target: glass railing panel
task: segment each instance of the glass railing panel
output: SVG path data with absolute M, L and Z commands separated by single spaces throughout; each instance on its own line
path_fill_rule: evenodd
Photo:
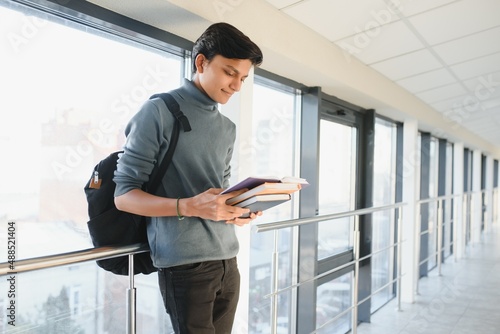
M 390 286 L 386 286 L 394 277 L 394 248 L 389 247 L 393 245 L 395 232 L 393 222 L 394 210 L 378 212 L 373 213 L 372 218 L 373 228 L 372 257 L 371 261 L 372 265 L 371 279 L 372 283 L 372 291 L 377 291 L 385 286 L 385 287 L 373 296 L 371 302 L 371 310 L 375 311 L 394 297 L 394 289 L 392 285 Z
M 8 275 L 0 279 L 0 291 L 6 292 L 0 296 L 0 304 L 6 312 L 0 326 L 0 333 L 66 334 L 70 333 L 93 334 L 122 334 L 126 332 L 127 320 L 127 306 L 126 299 L 129 282 L 128 277 L 115 275 L 100 269 L 93 261 L 82 263 Z M 134 278 L 137 296 L 137 333 L 171 333 L 172 329 L 157 286 L 157 274 L 146 275 L 138 275 Z
M 276 290 L 286 289 L 292 285 L 293 272 L 292 243 L 292 227 L 278 231 L 273 231 L 265 233 L 258 233 L 253 235 L 252 250 L 252 255 L 250 261 L 249 307 L 249 324 L 248 322 L 249 333 L 258 334 L 269 333 L 272 326 L 272 299 L 271 294 L 277 292 L 272 290 L 273 285 L 272 283 L 274 266 L 273 263 L 274 243 L 277 238 L 277 249 L 278 253 L 277 260 L 278 283 Z M 277 307 L 277 320 L 278 333 L 290 333 L 291 325 L 291 309 L 293 294 L 293 289 L 279 292 Z
M 317 288 L 316 317 L 316 328 L 318 328 L 317 333 L 345 333 L 349 331 L 351 322 L 351 312 L 347 312 L 343 315 L 339 317 L 339 314 L 351 308 L 352 302 L 352 287 L 353 275 L 352 272 L 322 284 Z M 338 317 L 335 321 L 331 321 L 336 317 Z

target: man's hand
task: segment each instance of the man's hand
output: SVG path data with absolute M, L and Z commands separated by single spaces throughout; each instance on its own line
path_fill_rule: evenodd
M 226 221 L 226 224 L 234 224 L 238 226 L 243 226 L 248 224 L 256 218 L 262 215 L 262 211 L 260 211 L 253 213 L 255 212 L 250 213 L 250 216 L 245 218 L 236 218 L 229 220 Z
M 251 213 L 249 218 L 238 218 L 241 216 L 249 213 L 249 209 L 228 205 L 226 203 L 227 199 L 234 197 L 246 191 L 246 189 L 236 191 L 224 194 L 219 194 L 225 189 L 219 188 L 212 188 L 191 198 L 181 199 L 179 203 L 179 210 L 182 215 L 187 216 L 195 216 L 216 221 L 223 221 L 240 226 L 246 225 L 262 213 Z

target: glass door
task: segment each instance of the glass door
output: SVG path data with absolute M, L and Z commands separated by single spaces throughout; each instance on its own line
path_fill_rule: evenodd
M 320 148 L 319 171 L 319 215 L 329 214 L 354 210 L 355 201 L 356 141 L 356 128 L 325 120 L 320 121 Z M 352 248 L 352 217 L 319 222 L 318 233 L 318 261 Z
M 395 216 L 393 210 L 387 210 L 372 213 L 372 258 L 371 283 L 372 291 L 379 291 L 373 295 L 371 302 L 371 312 L 374 312 L 387 303 L 394 295 L 394 285 L 387 285 L 394 277 L 394 267 L 395 255 L 394 248 L 390 247 L 395 241 L 396 228 L 395 223 Z M 393 123 L 377 117 L 375 125 L 374 154 L 373 201 L 373 207 L 388 205 L 396 202 L 396 169 L 397 139 L 397 126 Z
M 320 121 L 318 208 L 318 214 L 323 215 L 351 211 L 356 208 L 357 165 L 358 129 L 348 122 L 338 122 L 336 118 L 326 115 Z M 344 270 L 337 271 L 320 279 L 316 289 L 316 328 L 320 329 L 320 333 L 343 333 L 349 330 L 351 322 L 350 312 L 335 321 L 330 321 L 352 305 L 351 294 L 353 274 L 351 268 Z M 352 253 L 354 217 L 347 217 L 338 219 L 322 221 L 318 224 L 317 241 L 317 248 L 318 274 L 325 273 L 349 261 Z M 345 115 L 347 119 L 351 115 Z
M 322 216 L 351 211 L 363 206 L 363 201 L 360 197 L 362 180 L 366 173 L 361 172 L 365 160 L 360 155 L 364 147 L 363 133 L 374 133 L 370 131 L 365 131 L 363 125 L 368 114 L 366 110 L 323 93 L 318 89 L 310 89 L 303 97 L 303 111 L 302 128 L 301 145 L 302 149 L 301 164 L 302 175 L 312 180 L 311 185 L 301 193 L 300 217 Z M 326 219 L 313 224 L 305 224 L 299 227 L 298 240 L 298 274 L 300 285 L 297 292 L 297 333 L 347 333 L 351 326 L 351 312 L 347 311 L 352 305 L 353 271 L 354 267 L 350 264 L 353 258 L 354 217 Z

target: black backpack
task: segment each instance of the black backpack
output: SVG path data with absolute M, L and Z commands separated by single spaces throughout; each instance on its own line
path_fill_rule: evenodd
M 89 220 L 87 224 L 94 247 L 131 245 L 141 243 L 148 243 L 146 227 L 146 217 L 118 210 L 114 203 L 114 193 L 116 186 L 113 179 L 119 156 L 123 151 L 118 151 L 111 154 L 96 165 L 89 180 L 84 188 L 88 204 L 88 210 Z M 176 117 L 168 149 L 163 160 L 160 165 L 156 165 L 151 173 L 150 180 L 143 188 L 144 192 L 155 193 L 171 161 L 178 140 L 180 124 L 187 133 L 191 128 L 187 117 L 183 114 L 174 98 L 167 93 L 153 95 L 150 99 L 158 97 L 164 100 L 168 110 Z M 97 261 L 98 266 L 119 275 L 128 275 L 129 269 L 129 259 L 128 255 Z M 149 274 L 158 270 L 153 265 L 149 252 L 143 252 L 134 255 L 134 274 Z

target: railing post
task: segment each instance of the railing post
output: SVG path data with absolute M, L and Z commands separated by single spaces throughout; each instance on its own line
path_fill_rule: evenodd
M 468 197 L 469 208 L 469 220 L 470 222 L 469 227 L 470 239 L 469 243 L 471 247 L 474 247 L 474 235 L 475 237 L 474 228 L 474 220 L 473 220 L 475 213 L 475 204 L 474 206 L 475 200 L 475 193 L 471 193 Z
M 352 312 L 351 317 L 352 327 L 351 334 L 357 334 L 358 310 L 358 297 L 359 275 L 360 243 L 359 219 L 359 215 L 355 215 L 354 218 L 353 252 L 354 252 L 354 277 L 352 299 Z
M 416 295 L 420 294 L 419 293 L 420 260 L 420 253 L 421 231 L 421 203 L 417 202 L 416 208 L 415 237 L 415 255 L 414 253 L 415 277 L 414 282 L 415 286 L 414 290 Z
M 134 284 L 134 255 L 129 253 L 129 287 L 127 290 L 127 334 L 136 334 L 136 290 Z
M 468 210 L 467 205 L 468 207 L 468 199 L 467 201 L 468 194 L 464 192 L 462 200 L 463 204 L 462 211 L 463 218 L 462 223 L 462 241 L 463 245 L 462 250 L 462 257 L 465 257 L 467 241 L 467 226 L 468 216 L 467 214 Z
M 397 226 L 398 230 L 397 239 L 398 250 L 397 255 L 398 259 L 397 260 L 397 288 L 396 292 L 397 296 L 397 311 L 401 311 L 401 290 L 402 268 L 402 232 L 402 207 L 396 208 L 396 210 L 398 210 Z
M 277 334 L 277 323 L 278 313 L 277 296 L 279 275 L 278 260 L 279 256 L 278 247 L 278 231 L 276 230 L 272 233 L 274 233 L 274 248 L 272 262 L 271 290 L 272 294 L 271 301 L 271 334 Z
M 443 199 L 439 199 L 437 205 L 438 214 L 437 217 L 437 253 L 438 271 L 438 275 L 441 276 L 442 274 L 441 267 L 442 269 L 441 261 L 442 263 L 442 247 L 443 247 L 442 243 L 442 239 L 443 217 Z
M 458 230 L 457 232 L 458 214 L 458 209 L 457 211 L 458 205 L 457 206 L 456 202 L 458 199 L 457 195 L 452 197 L 453 205 L 453 221 L 452 219 L 453 225 L 453 243 L 454 261 L 458 263 L 458 251 L 457 236 Z

